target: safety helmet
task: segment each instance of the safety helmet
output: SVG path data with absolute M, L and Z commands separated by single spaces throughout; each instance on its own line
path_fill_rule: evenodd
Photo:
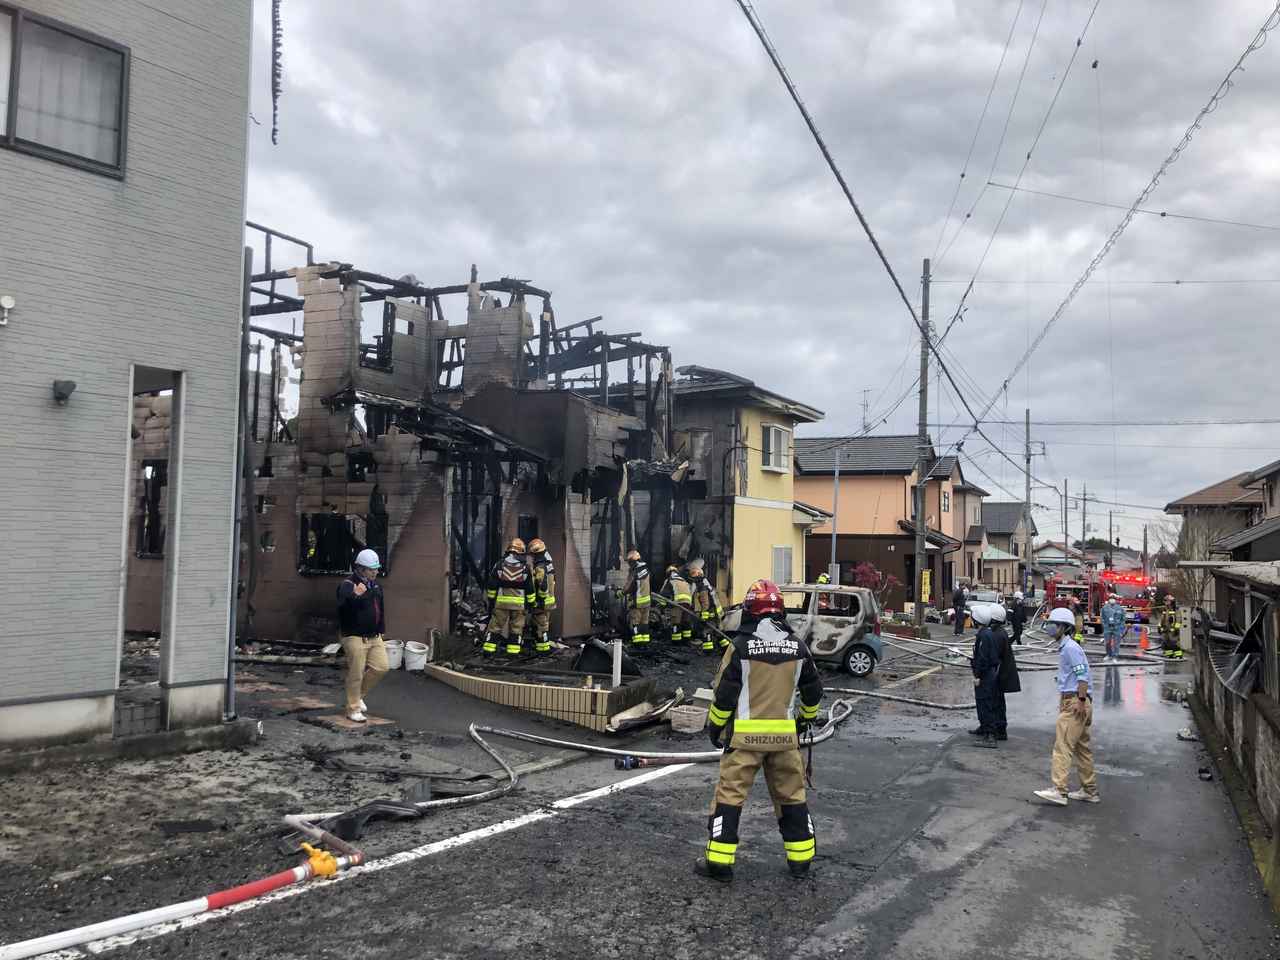
M 508 550 L 515 553 L 520 554 L 526 553 L 526 546 L 523 540 L 518 537 L 511 539 Z
M 669 575 L 673 573 L 678 573 L 679 569 L 677 565 L 672 564 L 667 567 L 665 572 Z
M 831 581 L 830 575 L 825 572 L 818 574 L 816 582 L 819 584 L 829 584 Z
M 693 561 L 686 567 L 691 576 L 701 576 L 704 572 L 703 562 L 699 561 Z
M 999 603 L 990 604 L 989 612 L 991 621 L 998 624 L 1006 622 L 1007 612 L 1005 607 Z
M 377 553 L 371 549 L 364 549 L 359 552 L 354 561 L 354 565 L 373 570 L 380 570 L 380 561 Z
M 992 612 L 991 605 L 983 603 L 973 604 L 969 609 L 969 614 L 975 623 L 985 626 L 991 623 L 992 617 Z
M 761 617 L 773 614 L 783 613 L 784 609 L 783 601 L 778 588 L 770 579 L 758 579 L 749 586 L 744 599 L 743 608 L 750 615 Z
M 546 552 L 546 545 L 542 539 L 536 537 L 531 540 L 528 546 L 529 552 L 533 554 L 541 554 Z
M 1020 591 L 1015 591 L 1014 598 L 1017 600 L 1023 600 L 1023 593 Z
M 626 555 L 625 559 L 629 561 L 639 561 L 641 558 L 639 551 L 633 548 Z
M 1075 624 L 1075 620 L 1074 616 L 1069 610 L 1064 607 L 1056 607 L 1049 613 L 1048 622 L 1061 624 L 1074 630 Z

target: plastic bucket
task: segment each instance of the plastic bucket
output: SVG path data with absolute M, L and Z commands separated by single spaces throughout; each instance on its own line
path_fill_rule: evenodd
M 409 640 L 404 646 L 404 659 L 405 669 L 409 671 L 422 671 L 429 658 L 430 648 L 425 644 Z
M 389 669 L 394 670 L 399 669 L 404 659 L 405 645 L 402 641 L 393 639 L 384 639 L 384 646 L 386 653 Z

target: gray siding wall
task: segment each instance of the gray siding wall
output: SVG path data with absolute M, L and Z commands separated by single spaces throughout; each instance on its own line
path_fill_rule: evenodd
M 177 550 L 177 583 L 172 620 L 173 647 L 162 678 L 171 684 L 223 676 L 230 567 L 251 11 L 251 0 L 168 0 L 154 6 L 131 0 L 20 0 L 27 8 L 131 47 L 126 174 L 122 181 L 0 149 L 0 291 L 18 299 L 8 327 L 0 328 L 0 541 L 19 585 L 0 624 L 0 702 L 111 689 L 117 685 L 119 629 L 125 552 L 131 364 L 183 371 L 182 481 L 180 524 L 172 524 L 166 551 Z M 54 378 L 76 380 L 79 389 L 61 408 L 51 400 Z

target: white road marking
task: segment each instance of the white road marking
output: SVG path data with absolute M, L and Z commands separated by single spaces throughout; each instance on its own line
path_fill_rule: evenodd
M 98 955 L 123 947 L 201 925 L 209 921 L 317 890 L 326 889 L 360 875 L 392 868 L 556 817 L 561 811 L 659 779 L 689 768 L 691 763 L 651 769 L 636 776 L 560 800 L 529 813 L 374 860 L 326 879 L 289 886 L 257 898 L 216 910 L 147 927 L 134 932 L 91 942 L 81 947 L 44 954 L 45 960 L 78 960 L 88 953 Z

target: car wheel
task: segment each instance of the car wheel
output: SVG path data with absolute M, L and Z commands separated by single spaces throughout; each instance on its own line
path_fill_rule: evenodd
M 846 671 L 856 677 L 864 677 L 871 674 L 875 666 L 875 655 L 869 647 L 861 644 L 857 644 L 850 647 L 843 658 L 843 666 Z

